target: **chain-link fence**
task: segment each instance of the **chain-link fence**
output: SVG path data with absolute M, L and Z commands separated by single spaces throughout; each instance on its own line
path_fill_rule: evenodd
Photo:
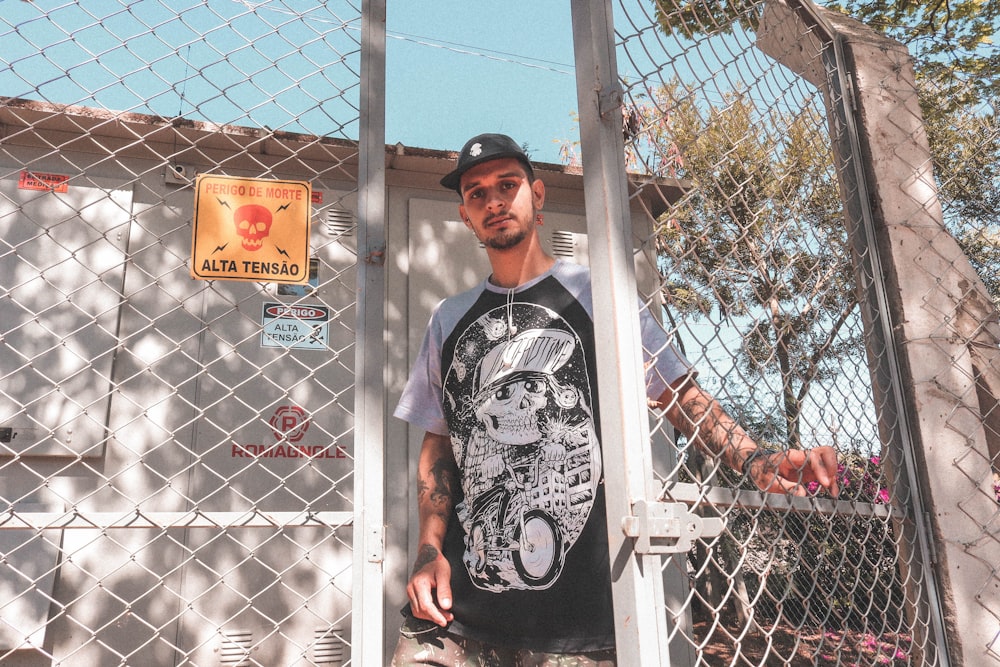
M 997 656 L 996 588 L 998 432 L 997 260 L 996 165 L 1000 135 L 994 109 L 957 84 L 943 97 L 923 78 L 918 89 L 906 52 L 862 27 L 802 2 L 703 3 L 662 0 L 648 7 L 616 3 L 615 32 L 627 168 L 648 178 L 646 191 L 679 181 L 685 193 L 650 221 L 651 234 L 636 241 L 662 275 L 657 295 L 676 341 L 700 369 L 700 379 L 763 444 L 784 449 L 831 445 L 841 454 L 837 502 L 817 488 L 808 503 L 776 503 L 681 439 L 671 460 L 657 470 L 666 499 L 698 503 L 700 514 L 725 518 L 726 531 L 667 563 L 664 574 L 672 656 L 682 664 L 974 664 Z M 918 91 L 930 117 L 925 130 L 915 98 Z M 941 99 L 965 100 L 944 112 Z M 943 192 L 943 215 L 934 189 Z
M 0 510 L 0 663 L 14 665 L 270 665 L 377 664 L 357 657 L 363 632 L 382 634 L 381 588 L 358 573 L 383 561 L 379 515 L 364 516 L 362 494 L 382 494 L 382 471 L 365 467 L 364 428 L 377 435 L 382 416 L 361 402 L 386 395 L 381 369 L 359 369 L 355 349 L 381 339 L 381 311 L 357 300 L 358 288 L 383 295 L 363 274 L 390 255 L 357 221 L 371 177 L 358 167 L 383 161 L 383 145 L 365 152 L 366 103 L 361 8 L 345 3 L 161 3 L 44 5 L 7 0 L 0 28 L 4 48 L 0 114 Z M 648 297 L 709 390 L 764 444 L 782 448 L 833 445 L 841 455 L 840 498 L 763 496 L 738 475 L 655 423 L 655 476 L 664 498 L 726 521 L 722 531 L 663 561 L 663 641 L 676 665 L 947 665 L 979 664 L 1000 654 L 996 572 L 1000 427 L 996 271 L 1000 257 L 996 176 L 1000 139 L 994 108 L 970 103 L 922 122 L 906 91 L 907 59 L 827 15 L 800 2 L 662 2 L 613 2 L 617 73 L 600 93 L 602 123 L 621 112 L 624 141 L 598 159 L 615 168 L 624 153 L 642 215 L 632 225 L 643 264 L 654 269 Z M 267 206 L 245 209 L 241 191 L 260 187 Z M 581 135 L 598 122 L 581 112 Z
M 243 3 L 10 3 L 3 8 L 4 91 L 4 133 L 0 167 L 2 369 L 0 373 L 4 523 L 0 663 L 15 665 L 298 665 L 343 664 L 350 656 L 356 458 L 354 444 L 356 245 L 355 199 L 359 116 L 360 9 L 345 3 L 316 3 L 301 9 Z M 197 189 L 216 209 L 193 210 L 199 175 L 220 176 Z M 245 208 L 246 190 L 256 186 L 274 189 Z M 221 280 L 231 262 L 245 279 Z M 203 232 L 192 250 L 192 219 Z

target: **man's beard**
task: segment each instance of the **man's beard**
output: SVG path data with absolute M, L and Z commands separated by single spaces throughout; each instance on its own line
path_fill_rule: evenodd
M 486 238 L 483 242 L 486 247 L 496 250 L 506 250 L 515 247 L 527 238 L 528 232 L 522 228 L 516 229 Z
M 514 248 L 527 238 L 529 234 L 529 230 L 517 222 L 514 228 L 501 231 L 493 235 L 483 235 L 487 237 L 482 242 L 485 247 L 496 250 L 506 250 Z M 489 218 L 484 222 L 488 226 L 491 220 Z

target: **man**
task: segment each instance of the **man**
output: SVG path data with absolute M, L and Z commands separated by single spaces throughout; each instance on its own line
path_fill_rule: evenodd
M 546 192 L 522 149 L 506 135 L 483 134 L 464 144 L 455 169 L 440 182 L 460 195 L 459 216 L 485 248 L 493 272 L 479 287 L 439 303 L 395 415 L 425 430 L 418 466 L 419 548 L 407 590 L 410 604 L 393 664 L 614 665 L 614 635 L 595 366 L 595 343 L 589 271 L 553 258 L 542 249 L 538 232 Z M 830 447 L 782 452 L 761 449 L 696 383 L 694 369 L 668 342 L 665 334 L 647 311 L 642 314 L 643 345 L 647 353 L 647 392 L 652 403 L 692 441 L 769 491 L 805 495 L 807 485 L 815 481 L 836 495 L 837 453 Z

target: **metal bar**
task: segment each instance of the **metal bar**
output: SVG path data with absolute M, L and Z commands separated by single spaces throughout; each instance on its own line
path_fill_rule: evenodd
M 900 509 L 888 504 L 878 504 L 821 498 L 811 498 L 765 493 L 758 491 L 715 486 L 706 486 L 693 483 L 670 483 L 664 487 L 662 498 L 697 505 L 705 503 L 727 508 L 756 509 L 805 513 L 813 515 L 832 515 L 841 514 L 862 518 L 905 518 L 905 513 Z
M 880 253 L 870 202 L 870 196 L 858 124 L 855 114 L 860 113 L 852 102 L 855 94 L 845 53 L 843 36 L 824 19 L 811 0 L 796 0 L 796 4 L 827 33 L 833 48 L 823 50 L 823 57 L 832 91 L 829 97 L 837 120 L 843 129 L 834 140 L 841 142 L 841 150 L 850 156 L 850 170 L 837 170 L 842 176 L 851 180 L 851 187 L 845 188 L 849 209 L 859 216 L 866 246 L 871 251 L 866 253 L 871 280 L 865 285 L 863 292 L 874 301 L 873 308 L 878 314 L 875 334 L 886 352 L 880 359 L 881 374 L 888 380 L 888 386 L 883 388 L 890 396 L 896 416 L 894 420 L 910 487 L 908 495 L 915 520 L 918 549 L 927 587 L 926 599 L 939 660 L 942 667 L 949 667 L 950 662 L 947 638 L 944 627 L 944 614 L 936 572 L 928 566 L 932 561 L 932 549 L 925 525 L 920 519 L 925 511 L 914 458 L 915 444 L 908 425 L 920 421 L 908 409 L 903 397 L 903 379 L 899 364 L 896 340 L 891 334 L 892 322 Z
M 124 529 L 176 529 L 205 528 L 222 529 L 249 528 L 338 527 L 352 525 L 354 521 L 354 513 L 350 511 L 290 512 L 235 511 L 205 512 L 196 511 L 180 512 L 144 512 L 140 510 L 124 514 L 113 512 L 23 512 L 11 511 L 0 518 L 0 530 L 32 530 L 97 529 L 101 530 Z
M 632 515 L 632 503 L 656 496 L 649 447 L 648 417 L 643 382 L 635 271 L 621 123 L 621 91 L 618 81 L 611 3 L 601 0 L 588 0 L 572 4 L 572 18 L 590 261 L 593 277 L 594 321 L 599 322 L 608 344 L 599 345 L 596 352 L 609 539 L 611 557 L 616 638 L 619 665 L 670 665 L 659 555 L 635 553 L 634 538 L 625 537 L 621 522 Z
M 357 517 L 354 540 L 352 634 L 352 663 L 360 665 L 383 664 L 385 488 L 384 481 L 386 339 L 385 334 L 385 201 L 385 88 L 386 0 L 365 0 L 362 5 L 362 35 L 360 89 L 357 297 L 355 388 L 355 509 Z

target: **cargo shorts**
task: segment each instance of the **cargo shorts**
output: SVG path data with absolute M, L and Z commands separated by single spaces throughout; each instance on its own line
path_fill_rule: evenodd
M 616 661 L 614 649 L 574 654 L 548 653 L 497 646 L 458 636 L 432 622 L 407 616 L 400 630 L 400 637 L 391 663 L 392 667 L 407 667 L 423 665 L 442 667 L 615 667 Z

